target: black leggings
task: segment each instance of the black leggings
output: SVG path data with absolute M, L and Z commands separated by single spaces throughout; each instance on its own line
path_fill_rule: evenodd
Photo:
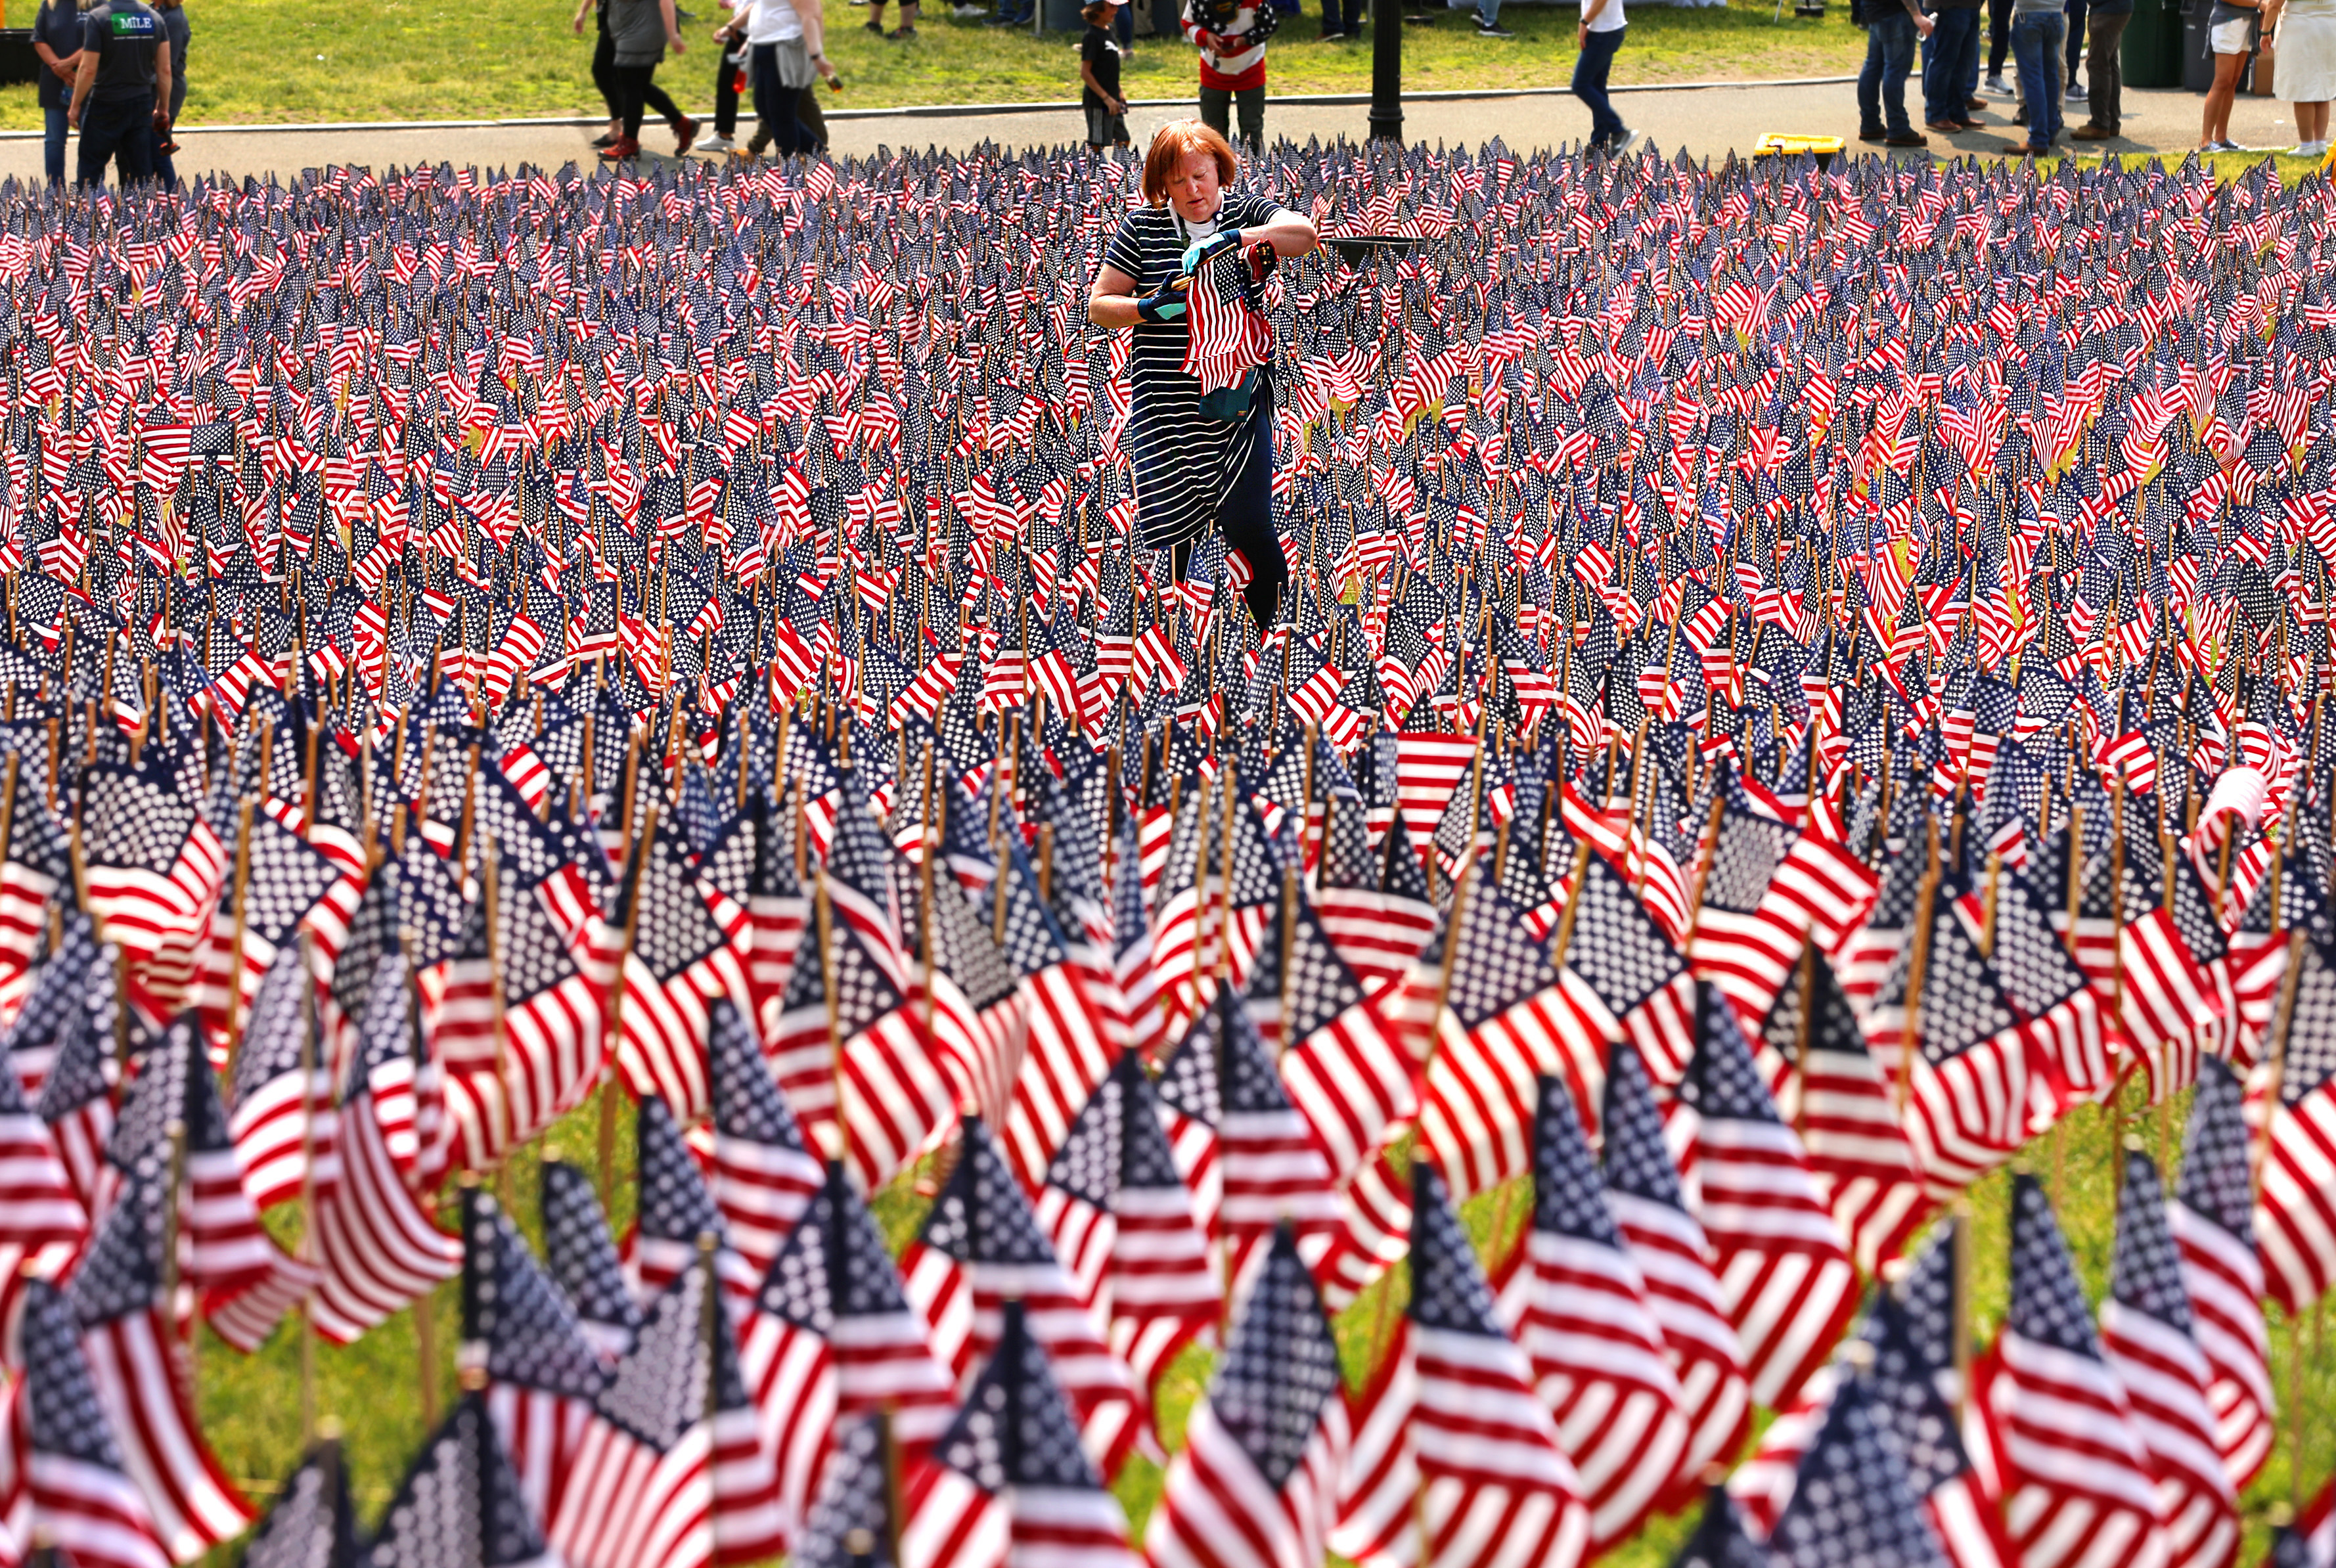
M 2012 0 L 1988 0 L 1990 42 L 1988 62 L 1988 75 L 2000 77 L 2009 52 Z
M 1262 636 L 1274 623 L 1289 569 L 1272 519 L 1272 398 L 1261 389 L 1251 407 L 1254 440 L 1248 461 L 1219 502 L 1216 521 L 1230 550 L 1241 552 L 1251 571 L 1251 579 L 1242 591 L 1246 604 Z M 1171 547 L 1170 576 L 1180 582 L 1185 577 L 1193 541 L 1186 541 Z
M 655 63 L 644 65 L 613 67 L 618 93 L 618 111 L 626 138 L 638 139 L 646 107 L 657 110 L 668 124 L 678 124 L 682 115 L 675 102 L 654 83 Z

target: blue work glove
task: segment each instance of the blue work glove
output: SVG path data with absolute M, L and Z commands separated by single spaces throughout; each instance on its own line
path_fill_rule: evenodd
M 1241 241 L 1241 231 L 1237 229 L 1224 229 L 1214 234 L 1195 241 L 1188 247 L 1182 258 L 1182 271 L 1189 276 L 1199 268 L 1225 251 L 1238 248 Z
M 1188 306 L 1183 296 L 1173 292 L 1163 292 L 1136 301 L 1140 319 L 1148 323 L 1162 323 L 1176 321 L 1184 316 Z

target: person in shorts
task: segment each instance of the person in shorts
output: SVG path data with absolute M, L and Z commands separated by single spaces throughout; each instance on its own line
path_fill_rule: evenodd
M 1114 0 L 1094 0 L 1081 13 L 1087 24 L 1081 44 L 1082 102 L 1085 119 L 1087 145 L 1127 147 L 1131 141 L 1124 118 L 1127 104 L 1121 93 L 1121 49 L 1110 32 L 1118 8 Z
M 2214 0 L 2209 17 L 2209 47 L 2214 61 L 2214 77 L 2204 102 L 2201 151 L 2231 152 L 2244 151 L 2229 137 L 2229 122 L 2240 77 L 2255 46 L 2255 29 L 2259 7 L 2253 3 L 2242 5 L 2234 0 Z

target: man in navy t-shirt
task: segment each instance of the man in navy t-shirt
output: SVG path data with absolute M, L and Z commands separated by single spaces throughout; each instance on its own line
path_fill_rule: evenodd
M 77 180 L 83 185 L 102 183 L 107 161 L 113 160 L 122 183 L 152 179 L 154 136 L 158 122 L 167 129 L 171 89 L 171 56 L 161 16 L 141 0 L 106 0 L 83 15 L 83 46 L 67 119 L 81 131 Z

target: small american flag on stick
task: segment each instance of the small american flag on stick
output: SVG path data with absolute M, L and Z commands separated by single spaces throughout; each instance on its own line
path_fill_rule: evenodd
M 1265 363 L 1271 350 L 1271 327 L 1252 302 L 1246 255 L 1228 251 L 1195 272 L 1188 283 L 1190 338 L 1182 371 L 1199 379 L 1203 395 L 1237 384 L 1252 368 Z

